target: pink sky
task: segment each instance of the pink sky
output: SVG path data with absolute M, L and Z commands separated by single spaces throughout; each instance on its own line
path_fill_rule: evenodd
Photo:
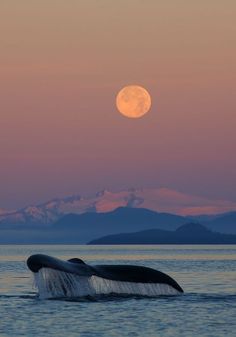
M 2 1 L 0 8 L 0 159 L 0 207 L 13 208 L 43 201 L 54 197 L 77 193 L 89 194 L 103 188 L 118 189 L 125 187 L 152 187 L 165 186 L 182 192 L 214 198 L 236 201 L 236 102 L 235 98 L 236 68 L 235 18 L 236 2 L 229 0 L 172 1 L 102 0 L 77 1 L 47 0 L 39 1 L 22 0 L 18 1 Z M 143 86 L 151 93 L 153 105 L 150 113 L 138 120 L 130 120 L 120 115 L 115 108 L 115 97 L 120 88 L 128 84 L 138 84 Z

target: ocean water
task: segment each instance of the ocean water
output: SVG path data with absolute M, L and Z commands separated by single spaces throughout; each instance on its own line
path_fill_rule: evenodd
M 0 250 L 0 337 L 30 336 L 85 337 L 105 336 L 109 337 L 136 336 L 144 337 L 171 336 L 200 336 L 225 337 L 236 336 L 236 246 L 192 246 L 182 245 L 144 246 L 116 246 L 42 245 L 28 246 L 18 245 L 1 245 Z M 38 299 L 37 291 L 33 286 L 33 278 L 25 263 L 28 256 L 36 253 L 42 253 L 65 259 L 73 257 L 79 257 L 92 264 L 106 263 L 142 265 L 158 269 L 170 275 L 181 285 L 185 293 L 179 296 L 162 296 L 150 298 L 134 296 L 126 297 L 105 296 L 97 298 L 65 299 Z

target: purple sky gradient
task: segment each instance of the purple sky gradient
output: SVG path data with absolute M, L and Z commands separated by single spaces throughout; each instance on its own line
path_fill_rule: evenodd
M 175 1 L 159 2 L 152 0 L 147 2 L 130 0 L 112 1 L 107 0 L 73 1 L 67 2 L 58 0 L 34 2 L 24 0 L 17 2 L 2 2 L 0 14 L 1 35 L 0 72 L 0 207 L 17 208 L 30 203 L 37 203 L 55 197 L 77 193 L 90 194 L 104 188 L 117 190 L 128 187 L 153 187 L 164 186 L 188 193 L 217 198 L 236 200 L 236 105 L 235 94 L 236 74 L 235 13 L 236 3 L 229 1 L 178 1 L 178 7 Z M 150 92 L 153 104 L 150 112 L 143 118 L 136 120 L 125 118 L 117 112 L 115 105 L 116 93 L 127 84 L 140 84 Z

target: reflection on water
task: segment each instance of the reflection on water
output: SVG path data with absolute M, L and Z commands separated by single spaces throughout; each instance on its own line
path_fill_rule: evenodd
M 2 245 L 0 249 L 0 336 L 66 336 L 137 336 L 233 336 L 236 329 L 235 323 L 236 309 L 236 246 L 188 246 L 169 245 L 157 246 L 80 246 L 52 245 L 18 246 Z M 36 253 L 43 253 L 65 259 L 73 257 L 79 257 L 90 263 L 111 263 L 139 264 L 158 269 L 170 275 L 184 288 L 185 292 L 183 296 L 172 298 L 164 297 L 148 299 L 144 298 L 102 298 L 94 300 L 82 299 L 71 301 L 43 301 L 38 299 L 33 285 L 33 278 L 26 266 L 25 262 L 28 256 Z

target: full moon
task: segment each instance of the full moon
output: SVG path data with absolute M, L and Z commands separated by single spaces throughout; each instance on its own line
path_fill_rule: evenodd
M 146 89 L 140 86 L 136 85 L 129 85 L 121 89 L 117 95 L 116 100 L 116 105 L 119 112 L 123 115 L 130 118 L 139 118 L 146 114 L 149 110 L 151 106 L 151 99 L 150 95 Z

